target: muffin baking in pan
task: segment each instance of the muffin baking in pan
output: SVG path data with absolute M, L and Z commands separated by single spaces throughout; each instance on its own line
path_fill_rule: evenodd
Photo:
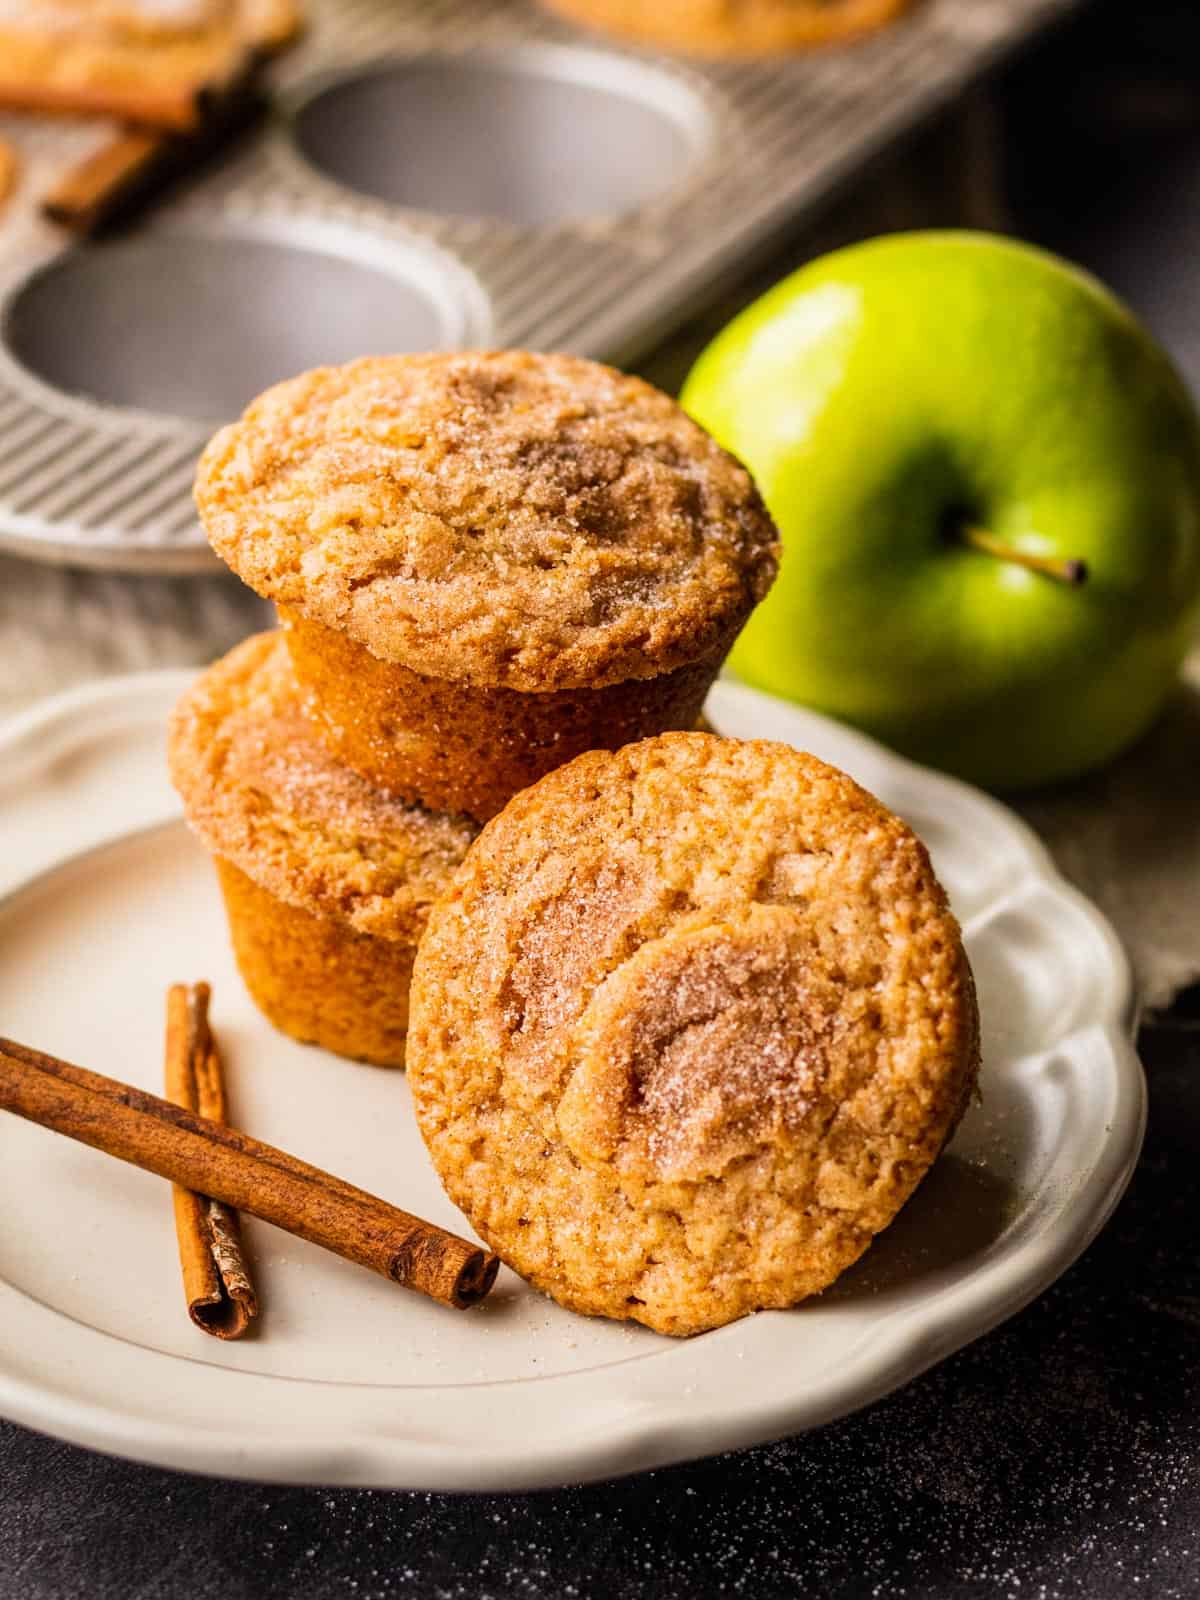
M 552 10 L 589 26 L 664 48 L 703 55 L 728 56 L 786 53 L 848 41 L 888 25 L 910 8 L 914 0 L 657 0 L 648 6 L 636 0 L 542 0 Z

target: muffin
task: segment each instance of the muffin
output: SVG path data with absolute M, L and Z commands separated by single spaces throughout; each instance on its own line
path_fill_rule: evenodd
M 107 0 L 20 0 L 0 6 L 0 106 L 11 109 L 109 116 L 139 125 L 192 132 L 205 123 L 212 94 L 246 76 L 248 54 L 262 55 L 284 48 L 300 30 L 303 17 L 294 0 Z
M 207 671 L 180 701 L 170 724 L 168 765 L 189 822 L 215 858 L 238 966 L 253 998 L 272 1023 L 286 1033 L 345 1056 L 386 1066 L 404 1065 L 410 976 L 415 952 L 431 904 L 464 856 L 477 828 L 462 818 L 435 815 L 380 793 L 334 760 L 306 720 L 285 645 L 277 632 L 249 638 Z
M 271 389 L 211 442 L 199 466 L 196 503 L 213 547 L 249 585 L 277 603 L 309 713 L 335 756 L 375 784 L 412 802 L 485 820 L 520 789 L 585 749 L 615 747 L 658 731 L 693 728 L 708 688 L 743 621 L 774 579 L 777 534 L 749 475 L 665 394 L 607 367 L 573 357 L 497 352 L 383 357 L 315 371 Z
M 661 47 L 700 55 L 727 56 L 785 53 L 850 39 L 884 26 L 909 8 L 913 0 L 658 0 L 650 6 L 635 0 L 542 0 L 548 8 L 581 23 Z
M 445 1189 L 493 1250 L 536 1286 L 572 1310 L 641 1322 L 665 1334 L 693 1335 L 762 1308 L 786 1308 L 828 1287 L 893 1219 L 953 1133 L 978 1079 L 979 1037 L 974 983 L 959 931 L 923 846 L 906 825 L 842 773 L 786 746 L 692 733 L 667 734 L 618 751 L 585 754 L 516 797 L 480 834 L 431 917 L 414 969 L 408 1061 L 417 1119 Z

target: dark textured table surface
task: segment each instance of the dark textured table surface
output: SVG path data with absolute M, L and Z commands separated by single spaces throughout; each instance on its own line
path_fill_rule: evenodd
M 870 1596 L 955 1600 L 959 1597 L 1191 1597 L 1200 1591 L 1200 1007 L 1186 1000 L 1167 1022 L 1142 1033 L 1151 1090 L 1151 1124 L 1141 1168 L 1113 1221 L 1083 1259 L 1031 1308 L 897 1395 L 818 1434 L 610 1485 L 516 1498 L 285 1489 L 197 1479 L 108 1460 L 0 1423 L 0 1598 L 160 1600 L 422 1596 L 541 1597 Z M 1200 382 L 1200 293 L 1193 263 L 1200 238 L 1200 79 L 1189 75 L 1200 41 L 1192 0 L 1106 6 L 1006 77 L 996 94 L 1009 145 L 1013 226 L 1090 262 L 1141 308 Z

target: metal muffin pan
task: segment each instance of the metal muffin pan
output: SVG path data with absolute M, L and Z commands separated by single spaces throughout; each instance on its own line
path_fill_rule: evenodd
M 310 0 L 315 13 L 305 42 L 275 65 L 278 114 L 262 133 L 124 237 L 72 249 L 34 213 L 33 198 L 51 171 L 77 157 L 86 135 L 65 121 L 0 118 L 0 130 L 34 153 L 29 183 L 0 226 L 0 545 L 42 559 L 135 570 L 200 570 L 213 564 L 190 504 L 191 471 L 206 433 L 274 378 L 361 352 L 492 344 L 567 349 L 622 362 L 659 340 L 737 266 L 803 217 L 837 185 L 1034 32 L 1076 8 L 1082 0 L 921 0 L 909 17 L 866 41 L 797 58 L 702 64 L 635 51 L 584 33 L 518 0 Z
M 528 229 L 626 215 L 671 193 L 713 152 L 717 120 L 706 101 L 672 74 L 608 52 L 531 44 L 468 54 L 433 53 L 331 76 L 285 104 L 291 142 L 299 155 L 321 176 L 356 193 L 403 208 L 456 217 L 484 218 Z
M 270 384 L 317 365 L 337 363 L 376 350 L 449 348 L 488 338 L 490 315 L 479 285 L 454 260 L 424 241 L 401 243 L 335 222 L 296 216 L 284 218 L 219 216 L 165 220 L 122 237 L 53 255 L 20 275 L 4 308 L 3 344 L 6 355 L 45 386 L 47 405 L 61 395 L 73 396 L 75 416 L 90 403 L 136 411 L 143 417 L 193 420 L 210 430 Z

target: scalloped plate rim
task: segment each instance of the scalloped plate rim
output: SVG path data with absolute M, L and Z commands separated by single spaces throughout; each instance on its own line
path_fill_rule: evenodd
M 930 1297 L 921 1316 L 900 1307 L 853 1349 L 845 1371 L 815 1392 L 765 1393 L 756 1405 L 722 1409 L 715 1399 L 699 1415 L 693 1406 L 647 1400 L 615 1410 L 610 1425 L 570 1430 L 528 1455 L 516 1444 L 489 1452 L 474 1444 L 399 1437 L 376 1428 L 338 1437 L 324 1424 L 311 1434 L 290 1428 L 252 1442 L 223 1420 L 208 1429 L 138 1416 L 110 1400 L 86 1399 L 16 1373 L 0 1330 L 0 1415 L 75 1443 L 173 1469 L 282 1482 L 459 1491 L 519 1491 L 610 1477 L 753 1445 L 822 1425 L 882 1398 L 1025 1307 L 1075 1261 L 1110 1217 L 1135 1168 L 1146 1121 L 1146 1084 L 1132 1041 L 1136 1010 L 1128 964 L 1113 929 L 1085 897 L 1066 883 L 1033 832 L 998 801 L 951 777 L 922 768 L 847 727 L 738 683 L 723 681 L 715 687 L 709 711 L 716 722 L 782 718 L 797 730 L 791 742 L 833 743 L 875 770 L 974 811 L 1016 844 L 1027 870 L 1024 877 L 1069 902 L 1101 939 L 1109 967 L 1106 1007 L 1059 1044 L 1097 1030 L 1109 1049 L 1116 1110 L 1106 1145 L 1084 1185 L 1061 1206 L 1063 1226 L 999 1249 L 997 1259 Z M 0 774 L 0 812 L 7 793 L 71 748 L 82 748 L 99 736 L 162 722 L 172 701 L 195 674 L 185 669 L 165 669 L 99 681 L 59 694 L 0 725 L 0 757 L 23 758 Z M 69 863 L 178 818 L 178 809 L 165 809 L 127 829 L 109 829 L 79 850 L 63 849 L 10 886 L 2 901 Z M 587 1385 L 591 1370 L 471 1385 L 468 1392 L 524 1389 L 530 1384 Z M 73 1320 L 3 1281 L 0 1302 L 14 1295 L 58 1322 Z M 237 1373 L 240 1380 L 291 1384 L 309 1382 L 281 1375 Z M 700 1347 L 702 1340 L 649 1352 L 644 1361 Z M 139 1349 L 147 1361 L 175 1363 L 177 1356 Z M 87 1326 L 86 1338 L 109 1342 L 117 1336 Z M 787 1314 L 765 1313 L 753 1321 L 776 1322 Z M 953 1303 L 947 1316 L 932 1313 L 947 1298 Z

